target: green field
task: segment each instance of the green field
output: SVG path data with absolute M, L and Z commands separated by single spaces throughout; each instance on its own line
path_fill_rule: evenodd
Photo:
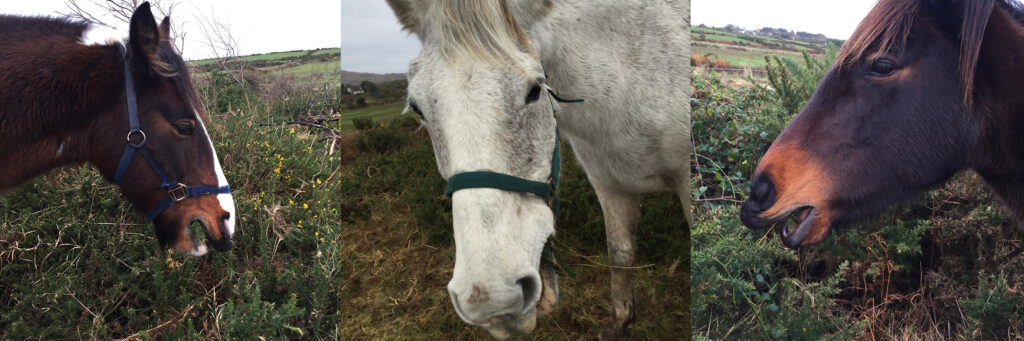
M 353 128 L 352 119 L 372 119 L 378 122 L 382 122 L 400 115 L 407 103 L 401 102 L 395 102 L 386 104 L 370 106 L 365 108 L 346 110 L 341 110 L 340 127 L 343 130 L 349 130 Z
M 709 56 L 713 59 L 723 59 L 732 67 L 745 67 L 764 68 L 766 63 L 763 57 L 772 55 L 790 59 L 802 59 L 802 54 L 787 49 L 794 49 L 801 51 L 823 50 L 826 46 L 818 46 L 810 43 L 771 37 L 757 37 L 767 43 L 780 46 L 786 49 L 770 46 L 750 46 L 754 45 L 765 45 L 761 42 L 755 41 L 751 35 L 739 34 L 707 28 L 693 27 L 691 33 L 693 38 L 692 55 Z M 716 40 L 716 42 L 699 40 L 701 36 L 710 40 Z
M 309 55 L 335 54 L 336 55 L 340 53 L 340 48 L 328 48 L 309 51 L 304 50 L 268 53 L 264 54 L 257 54 L 240 57 L 234 60 L 241 61 L 266 61 L 293 58 Z M 214 63 L 218 60 L 216 59 L 191 60 L 190 63 L 200 66 L 209 65 Z

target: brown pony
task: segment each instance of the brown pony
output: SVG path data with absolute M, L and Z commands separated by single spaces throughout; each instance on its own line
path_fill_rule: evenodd
M 761 159 L 751 185 L 751 195 L 742 206 L 741 219 L 749 228 L 766 228 L 780 222 L 782 243 L 790 247 L 820 243 L 832 228 L 859 221 L 937 185 L 963 169 L 975 170 L 1020 220 L 1024 216 L 1024 97 L 1018 93 L 1024 88 L 1024 15 L 1019 4 L 997 0 L 881 0 L 859 26 L 804 109 L 792 120 Z M 797 226 L 793 229 L 785 225 L 791 214 Z
M 202 256 L 207 250 L 204 244 L 195 240 L 188 227 L 195 221 L 204 225 L 209 243 L 219 251 L 229 251 L 235 223 L 235 207 L 212 144 L 201 119 L 204 113 L 184 62 L 169 41 L 169 17 L 157 25 L 148 3 L 144 3 L 132 14 L 128 41 L 93 45 L 84 42 L 88 24 L 65 19 L 0 16 L 0 175 L 0 191 L 12 188 L 39 174 L 63 165 L 85 162 L 94 165 L 105 178 L 120 185 L 123 194 L 154 223 L 160 246 L 170 245 L 179 252 Z

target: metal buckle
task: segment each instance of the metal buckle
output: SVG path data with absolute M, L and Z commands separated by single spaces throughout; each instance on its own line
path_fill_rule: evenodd
M 128 134 L 126 138 L 128 143 L 129 144 L 133 146 L 138 147 L 142 145 L 146 142 L 146 137 L 145 133 L 141 130 L 131 130 Z M 132 137 L 132 136 L 136 134 L 142 138 L 139 142 L 133 142 Z
M 169 195 L 176 201 L 174 202 L 180 202 L 188 197 L 186 189 L 186 185 L 179 183 L 178 186 L 168 191 Z

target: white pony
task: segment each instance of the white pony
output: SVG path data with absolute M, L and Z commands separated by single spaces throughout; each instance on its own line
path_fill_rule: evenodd
M 460 173 L 480 171 L 503 174 L 543 183 L 551 177 L 557 127 L 572 146 L 600 200 L 605 219 L 611 271 L 612 323 L 602 337 L 622 336 L 632 316 L 633 297 L 630 270 L 635 258 L 635 232 L 640 214 L 640 193 L 675 191 L 680 198 L 688 221 L 680 223 L 680 238 L 688 232 L 690 168 L 689 69 L 689 0 L 387 0 L 403 27 L 421 40 L 422 50 L 409 66 L 408 108 L 419 114 L 432 139 L 439 171 L 446 180 Z M 538 316 L 552 311 L 557 295 L 554 278 L 540 266 L 543 247 L 554 231 L 554 214 L 540 194 L 474 186 L 452 193 L 456 265 L 448 289 L 456 311 L 465 322 L 484 327 L 495 337 L 505 338 L 513 332 L 531 332 Z M 566 98 L 583 98 L 585 102 L 559 105 L 548 99 L 547 86 Z

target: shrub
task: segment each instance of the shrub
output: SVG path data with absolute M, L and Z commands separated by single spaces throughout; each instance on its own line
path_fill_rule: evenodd
M 384 125 L 361 131 L 356 140 L 356 147 L 360 152 L 381 154 L 399 150 L 411 142 L 412 138 L 412 133 L 402 128 L 399 120 L 394 119 Z
M 365 131 L 371 129 L 374 125 L 373 119 L 368 118 L 355 118 L 352 120 L 354 128 L 360 131 Z

